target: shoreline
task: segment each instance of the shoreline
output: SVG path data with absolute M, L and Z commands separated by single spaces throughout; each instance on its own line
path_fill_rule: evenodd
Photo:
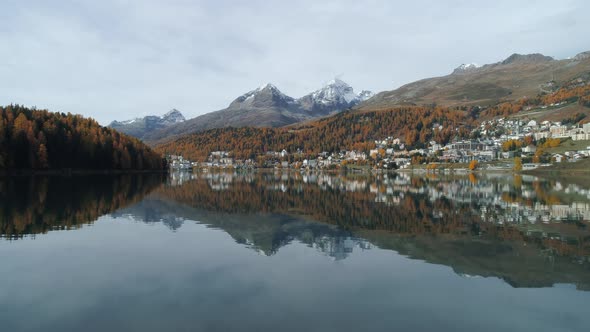
M 24 169 L 20 170 L 0 170 L 0 176 L 25 176 L 48 175 L 70 176 L 73 175 L 110 175 L 133 174 L 146 174 L 150 173 L 167 174 L 170 172 L 167 170 L 99 170 L 77 169 L 55 169 L 41 170 Z

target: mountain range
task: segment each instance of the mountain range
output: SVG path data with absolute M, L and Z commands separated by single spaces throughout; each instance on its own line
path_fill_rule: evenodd
M 152 115 L 125 121 L 114 121 L 109 124 L 110 127 L 120 132 L 142 139 L 148 133 L 169 127 L 183 122 L 186 120 L 180 111 L 173 109 L 162 116 L 156 116 Z
M 227 108 L 202 115 L 186 121 L 180 112 L 174 110 L 161 117 L 152 116 L 121 122 L 114 121 L 108 126 L 147 141 L 155 141 L 165 138 L 217 128 L 250 126 L 255 127 L 279 127 L 340 112 L 358 105 L 373 96 L 372 92 L 366 90 L 356 93 L 352 87 L 340 79 L 334 79 L 321 88 L 298 99 L 293 98 L 283 93 L 275 86 L 269 83 L 246 93 L 236 98 Z
M 508 101 L 514 101 L 526 97 L 535 97 L 540 94 L 553 93 L 565 84 L 575 79 L 590 80 L 590 50 L 567 59 L 559 60 L 538 53 L 530 54 L 513 54 L 501 61 L 481 66 L 474 64 L 462 64 L 445 76 L 422 79 L 402 86 L 393 90 L 381 92 L 375 95 L 368 91 L 355 92 L 351 86 L 339 79 L 332 80 L 323 87 L 300 98 L 296 99 L 284 94 L 275 85 L 267 84 L 241 95 L 231 102 L 227 108 L 202 115 L 186 121 L 180 112 L 174 110 L 161 117 L 153 116 L 127 121 L 111 123 L 110 127 L 139 138 L 153 144 L 184 135 L 216 128 L 237 127 L 281 127 L 321 117 L 329 116 L 350 109 L 363 110 L 375 110 L 386 109 L 402 105 L 437 105 L 449 107 L 489 106 Z

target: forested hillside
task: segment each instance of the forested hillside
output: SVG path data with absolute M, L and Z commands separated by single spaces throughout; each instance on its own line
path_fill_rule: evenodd
M 103 170 L 108 169 L 125 170 L 162 169 L 164 165 L 161 156 L 137 139 L 121 134 L 114 130 L 100 126 L 95 120 L 72 114 L 54 113 L 44 110 L 37 110 L 15 105 L 0 107 L 0 169 L 70 169 Z
M 405 139 L 407 145 L 419 146 L 432 139 L 446 143 L 456 136 L 463 137 L 469 135 L 473 119 L 466 110 L 435 107 L 408 106 L 384 110 L 361 112 L 346 111 L 335 116 L 291 127 L 273 128 L 229 128 L 215 129 L 200 133 L 184 136 L 174 141 L 166 142 L 156 146 L 158 152 L 166 154 L 180 154 L 192 160 L 204 160 L 212 150 L 230 151 L 238 159 L 253 158 L 268 151 L 280 151 L 284 149 L 291 152 L 299 150 L 305 154 L 316 154 L 323 151 L 334 152 L 344 149 L 355 150 L 366 150 L 374 147 L 374 141 L 398 133 Z

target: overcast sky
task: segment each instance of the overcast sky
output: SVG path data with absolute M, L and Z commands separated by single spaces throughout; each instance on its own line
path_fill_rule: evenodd
M 320 87 L 334 77 L 339 77 L 359 91 L 365 89 L 376 91 L 390 90 L 417 79 L 448 74 L 461 63 L 485 64 L 498 61 L 514 53 L 541 53 L 563 59 L 590 49 L 590 19 L 590 1 L 514 1 L 401 1 L 383 0 L 345 1 L 313 0 L 186 1 L 58 0 L 49 1 L 1 0 L 0 8 L 0 104 L 17 103 L 56 111 L 77 113 L 97 119 L 101 124 L 152 114 L 162 114 L 175 107 L 189 117 L 224 108 L 236 97 L 269 81 L 291 97 L 299 97 Z

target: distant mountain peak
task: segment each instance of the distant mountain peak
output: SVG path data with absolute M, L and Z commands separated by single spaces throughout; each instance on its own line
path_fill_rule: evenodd
M 186 120 L 182 113 L 178 110 L 173 108 L 173 109 L 166 113 L 162 116 L 159 118 L 164 121 L 172 123 L 178 123 L 183 122 Z
M 362 90 L 361 92 L 357 93 L 356 98 L 361 102 L 365 101 L 369 99 L 375 95 L 372 91 L 366 90 Z
M 280 92 L 278 88 L 274 85 L 270 83 L 266 83 L 262 85 L 257 89 L 255 91 L 269 90 L 278 91 Z
M 237 98 L 230 104 L 229 108 L 249 108 L 280 107 L 287 106 L 294 103 L 294 99 L 282 93 L 277 87 L 270 83 L 266 83 L 254 90 L 248 92 Z
M 338 78 L 334 78 L 328 82 L 321 88 L 305 96 L 301 97 L 298 101 L 303 108 L 308 112 L 322 114 L 328 114 L 345 110 L 355 106 L 373 96 L 372 92 L 364 90 L 357 94 L 349 84 Z
M 573 60 L 578 61 L 584 60 L 590 58 L 590 51 L 585 51 L 587 52 L 582 52 L 573 57 Z
M 186 120 L 182 113 L 178 110 L 173 108 L 173 109 L 161 116 L 149 115 L 142 118 L 135 118 L 130 120 L 120 121 L 114 121 L 108 126 L 124 133 L 141 139 L 147 132 L 164 128 L 176 124 L 184 122 Z
M 270 83 L 265 83 L 257 88 L 248 92 L 244 94 L 240 97 L 238 99 L 242 98 L 243 97 L 246 99 L 262 93 L 268 93 L 281 96 L 286 96 L 284 97 L 291 98 L 284 94 L 274 85 Z
M 466 64 L 464 63 L 454 69 L 453 74 L 459 74 L 471 72 L 476 70 L 481 67 L 480 66 L 474 63 L 470 63 Z
M 556 59 L 539 53 L 527 54 L 522 54 L 514 53 L 500 63 L 504 65 L 515 63 L 538 63 L 552 61 Z
M 167 117 L 173 115 L 181 115 L 182 117 L 182 113 L 178 110 L 174 108 L 172 108 L 172 109 L 163 115 L 162 117 Z
M 329 104 L 338 103 L 344 101 L 348 103 L 352 102 L 355 98 L 355 96 L 353 88 L 342 80 L 335 78 L 329 82 L 320 89 L 315 91 L 311 94 L 314 101 L 324 104 Z
M 324 85 L 325 86 L 339 86 L 348 87 L 351 86 L 342 80 L 338 78 L 334 78 Z

